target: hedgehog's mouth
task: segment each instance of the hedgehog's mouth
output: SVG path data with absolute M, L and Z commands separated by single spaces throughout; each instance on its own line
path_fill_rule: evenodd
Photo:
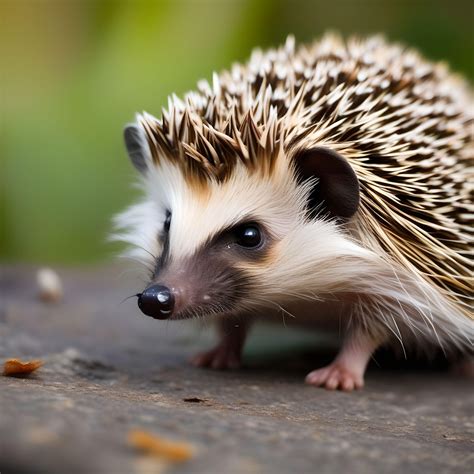
M 215 316 L 219 316 L 227 314 L 232 314 L 238 311 L 238 301 L 235 301 L 235 303 L 228 302 L 224 303 L 208 304 L 193 306 L 187 308 L 170 316 L 169 320 L 203 319 Z
M 176 312 L 170 316 L 169 320 L 200 319 L 243 312 L 244 304 L 250 293 L 251 281 L 239 272 L 234 271 L 231 278 L 230 273 L 224 278 L 219 279 L 217 284 L 212 285 L 212 289 L 197 292 L 197 296 L 189 295 L 187 299 L 185 295 L 180 299 Z

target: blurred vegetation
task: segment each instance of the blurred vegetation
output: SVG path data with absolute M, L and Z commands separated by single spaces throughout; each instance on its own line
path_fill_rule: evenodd
M 135 111 L 146 110 L 158 116 L 170 92 L 182 93 L 194 87 L 196 81 L 228 66 L 236 60 L 245 61 L 252 47 L 280 44 L 291 31 L 301 41 L 311 40 L 330 28 L 346 34 L 382 32 L 391 39 L 403 41 L 419 48 L 430 58 L 448 60 L 454 68 L 472 79 L 474 75 L 472 26 L 474 11 L 474 1 L 401 0 L 392 2 L 383 0 L 314 2 L 289 0 L 153 1 L 83 1 L 1 0 L 0 5 L 1 101 L 0 152 L 0 256 L 3 261 L 60 262 L 87 262 L 109 257 L 114 249 L 105 242 L 111 216 L 133 200 L 137 192 L 132 186 L 134 173 L 126 158 L 121 136 L 123 125 L 133 118 Z

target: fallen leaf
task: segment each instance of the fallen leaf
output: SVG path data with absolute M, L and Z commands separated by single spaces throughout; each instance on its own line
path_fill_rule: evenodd
M 40 360 L 35 360 L 24 362 L 18 359 L 9 359 L 5 361 L 3 371 L 3 375 L 6 376 L 27 375 L 35 371 L 43 365 L 43 362 Z
M 136 449 L 145 453 L 174 462 L 180 462 L 185 461 L 191 458 L 193 454 L 193 448 L 187 443 L 171 441 L 142 430 L 133 430 L 129 433 L 128 440 L 129 444 Z

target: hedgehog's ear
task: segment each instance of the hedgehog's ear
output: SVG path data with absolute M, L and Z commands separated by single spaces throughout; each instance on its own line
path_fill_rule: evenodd
M 127 151 L 131 161 L 137 170 L 144 174 L 148 168 L 148 164 L 151 160 L 151 155 L 147 139 L 143 130 L 141 127 L 135 124 L 131 124 L 126 126 L 124 130 L 124 138 Z
M 356 174 L 346 159 L 336 152 L 326 148 L 317 147 L 301 151 L 295 158 L 295 163 L 298 181 L 302 182 L 312 178 L 318 179 L 309 196 L 308 206 L 311 211 L 321 208 L 328 211 L 331 216 L 346 219 L 352 217 L 358 209 L 359 201 L 359 183 Z

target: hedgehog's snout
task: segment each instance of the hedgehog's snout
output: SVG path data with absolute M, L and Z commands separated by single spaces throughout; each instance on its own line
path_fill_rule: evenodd
M 163 285 L 156 284 L 158 285 L 153 285 L 145 289 L 138 297 L 138 306 L 143 313 L 155 319 L 159 319 L 163 320 L 171 317 L 175 306 L 175 294 L 171 289 Z

